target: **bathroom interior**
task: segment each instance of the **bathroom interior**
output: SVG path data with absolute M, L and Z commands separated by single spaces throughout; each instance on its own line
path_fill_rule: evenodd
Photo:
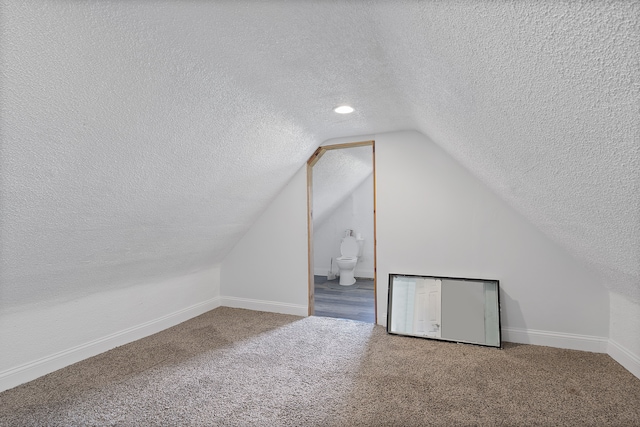
M 374 200 L 373 145 L 366 145 L 327 150 L 313 166 L 312 178 L 313 241 L 314 303 L 313 315 L 348 319 L 371 323 L 375 323 L 375 285 L 374 281 L 375 261 L 374 236 Z

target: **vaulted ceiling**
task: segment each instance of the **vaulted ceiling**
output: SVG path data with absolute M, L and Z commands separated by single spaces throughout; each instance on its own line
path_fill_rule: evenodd
M 414 128 L 429 136 L 530 221 L 580 259 L 601 271 L 607 287 L 640 301 L 640 2 L 532 1 L 519 2 L 353 1 L 344 2 L 147 0 L 141 1 L 1 0 L 1 73 L 2 237 L 0 300 L 5 307 L 183 273 L 218 263 L 321 142 L 336 137 Z M 351 116 L 336 115 L 331 108 L 344 102 L 357 108 Z
M 355 146 L 337 149 L 330 149 L 324 152 L 313 167 L 312 178 L 312 204 L 314 229 L 322 224 L 354 190 L 368 178 L 373 172 L 373 150 L 372 145 L 366 146 Z

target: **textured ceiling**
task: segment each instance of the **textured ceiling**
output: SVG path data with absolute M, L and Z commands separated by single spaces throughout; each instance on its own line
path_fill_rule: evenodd
M 361 146 L 348 148 L 327 150 L 313 167 L 312 181 L 313 185 L 312 195 L 313 199 L 313 217 L 314 227 L 318 226 L 361 184 L 373 173 L 373 152 L 371 146 Z
M 640 301 L 640 23 L 639 1 L 411 2 L 407 1 L 269 2 L 141 1 L 1 0 L 1 37 L 2 237 L 0 301 L 4 307 L 75 295 L 186 272 L 221 262 L 227 252 L 322 141 L 336 137 L 414 128 L 431 137 L 529 220 L 579 258 L 598 268 L 607 287 Z M 336 116 L 330 109 L 344 102 L 355 106 L 355 114 Z

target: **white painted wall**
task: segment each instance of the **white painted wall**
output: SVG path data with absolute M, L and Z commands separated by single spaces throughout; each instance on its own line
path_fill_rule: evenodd
M 360 233 L 364 239 L 363 253 L 357 263 L 355 273 L 356 277 L 374 278 L 374 236 L 373 213 L 373 175 L 370 175 L 324 220 L 314 229 L 314 274 L 326 276 L 330 268 L 330 260 L 333 259 L 333 272 L 338 273 L 336 258 L 340 256 L 340 243 L 346 229 L 352 229 L 356 233 Z
M 376 155 L 377 262 L 378 324 L 386 323 L 387 286 L 389 273 L 419 274 L 498 279 L 501 286 L 503 340 L 603 352 L 607 349 L 609 325 L 609 293 L 599 282 L 599 276 L 558 246 L 517 213 L 428 138 L 418 132 L 408 131 L 328 140 L 325 145 L 375 139 Z M 307 291 L 306 271 L 306 218 L 304 178 L 301 171 L 222 264 L 222 294 L 240 297 L 246 300 L 269 300 L 273 304 L 302 304 Z M 296 272 L 286 277 L 276 272 L 275 258 L 292 260 Z M 282 241 L 275 256 L 272 241 L 279 236 Z
M 599 276 L 592 273 L 530 224 L 428 138 L 416 132 L 397 132 L 376 135 L 377 232 L 379 320 L 383 320 L 386 310 L 388 273 L 400 273 L 495 279 L 500 280 L 504 339 L 552 345 L 554 340 L 563 341 L 562 346 L 569 346 L 571 342 L 591 343 L 585 349 L 605 351 L 609 311 L 608 292 L 599 283 Z
M 616 360 L 635 375 L 636 377 L 640 378 L 640 303 L 632 301 L 618 293 L 610 292 L 610 324 L 608 353 Z
M 39 302 L 29 305 L 6 309 L 0 313 L 0 342 L 2 346 L 0 353 L 0 391 L 13 387 L 81 360 L 160 331 L 219 306 L 220 268 L 214 268 L 158 282 L 133 285 L 126 288 L 96 293 L 79 298 L 60 301 Z
M 306 175 L 306 163 L 295 175 L 225 258 L 221 268 L 221 305 L 307 316 L 308 311 L 308 266 Z

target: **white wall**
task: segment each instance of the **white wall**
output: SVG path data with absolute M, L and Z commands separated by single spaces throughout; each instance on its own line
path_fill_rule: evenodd
M 221 266 L 221 305 L 307 316 L 308 310 L 308 257 L 307 228 L 306 163 L 296 174 L 226 257 Z
M 637 377 L 640 378 L 640 303 L 632 301 L 618 293 L 610 292 L 610 324 L 608 354 L 630 371 Z
M 370 175 L 325 219 L 314 229 L 314 274 L 326 276 L 330 268 L 330 260 L 333 259 L 333 272 L 338 273 L 336 258 L 340 256 L 340 243 L 346 229 L 352 229 L 356 233 L 360 233 L 364 239 L 363 252 L 357 263 L 355 273 L 356 277 L 374 278 L 374 242 L 373 209 L 373 175 Z
M 13 308 L 0 313 L 0 343 L 4 343 L 0 352 L 0 391 L 13 387 L 81 360 L 160 331 L 219 306 L 220 268 L 214 268 L 159 282 L 134 285 L 126 288 L 97 293 L 80 298 L 63 301 L 52 301 Z
M 411 131 L 329 140 L 325 145 L 374 139 L 376 152 L 377 269 L 378 324 L 386 323 L 387 286 L 389 273 L 421 274 L 494 279 L 500 280 L 501 290 L 503 340 L 603 352 L 607 349 L 609 325 L 609 293 L 599 283 L 599 277 L 540 232 L 423 134 Z M 306 199 L 305 178 L 301 171 L 278 198 L 222 265 L 222 296 L 233 295 L 246 299 L 266 300 L 288 304 L 302 304 L 307 291 L 306 272 Z M 293 260 L 296 271 L 290 277 L 275 273 L 275 258 Z M 284 239 L 275 256 L 272 242 L 277 237 Z M 240 262 L 241 254 L 248 255 Z
M 385 319 L 388 273 L 400 273 L 495 279 L 500 280 L 501 291 L 503 339 L 507 340 L 599 351 L 605 351 L 609 314 L 608 292 L 598 282 L 599 278 L 531 225 L 435 144 L 418 132 L 397 132 L 376 135 L 377 232 L 379 321 Z

